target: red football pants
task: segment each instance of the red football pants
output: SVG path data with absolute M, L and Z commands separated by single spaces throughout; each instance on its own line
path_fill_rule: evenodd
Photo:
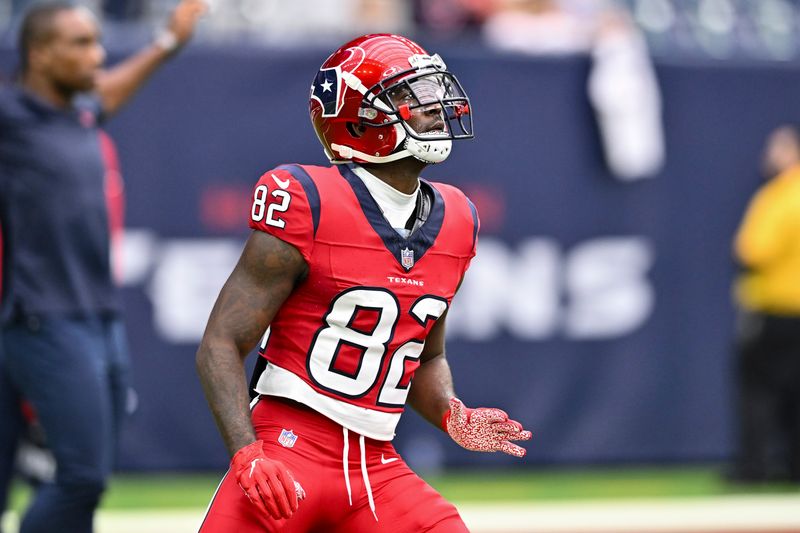
M 399 456 L 390 442 L 373 440 L 351 432 L 324 416 L 299 403 L 274 397 L 262 396 L 253 410 L 252 418 L 257 437 L 265 442 L 264 448 L 268 456 L 282 462 L 305 490 L 306 498 L 299 502 L 299 508 L 290 519 L 274 520 L 251 503 L 230 473 L 225 475 L 213 499 L 199 532 L 204 533 L 322 532 L 333 533 L 384 532 L 388 533 L 419 532 L 454 533 L 469 532 L 455 507 L 414 473 Z M 297 437 L 290 448 L 278 442 L 283 430 L 291 430 Z M 292 442 L 284 438 L 285 445 Z

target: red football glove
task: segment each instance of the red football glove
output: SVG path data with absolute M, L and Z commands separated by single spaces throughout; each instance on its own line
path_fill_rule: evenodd
M 442 426 L 456 443 L 469 450 L 487 452 L 493 452 L 500 451 L 518 457 L 523 457 L 526 453 L 525 449 L 509 441 L 531 440 L 532 433 L 523 429 L 520 423 L 509 419 L 507 414 L 502 410 L 494 408 L 479 408 L 473 409 L 467 408 L 458 398 L 451 398 L 449 402 L 450 408 L 443 417 Z
M 280 461 L 269 459 L 263 451 L 263 441 L 258 440 L 240 449 L 233 457 L 231 463 L 231 471 L 236 477 L 238 483 L 250 501 L 274 519 L 290 518 L 298 507 L 298 501 L 305 497 L 305 493 L 300 484 L 295 481 L 290 473 Z

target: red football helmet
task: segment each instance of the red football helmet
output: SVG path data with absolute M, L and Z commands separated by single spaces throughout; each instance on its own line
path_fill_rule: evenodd
M 473 138 L 472 117 L 469 100 L 455 76 L 447 71 L 443 60 L 437 55 L 432 56 L 410 39 L 393 34 L 371 34 L 354 39 L 337 50 L 323 63 L 312 84 L 309 103 L 310 117 L 327 156 L 332 163 L 358 162 L 383 163 L 411 156 L 427 163 L 440 163 L 449 155 L 453 139 Z M 441 110 L 444 128 L 436 131 L 417 132 L 406 122 L 417 107 L 428 111 L 435 105 Z

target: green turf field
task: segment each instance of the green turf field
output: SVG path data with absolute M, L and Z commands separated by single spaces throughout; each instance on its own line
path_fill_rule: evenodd
M 484 503 L 501 502 L 691 497 L 757 493 L 789 493 L 800 494 L 800 487 L 788 485 L 732 486 L 721 478 L 718 469 L 707 467 L 686 468 L 614 468 L 574 470 L 548 468 L 529 472 L 487 471 L 451 472 L 446 475 L 426 477 L 427 481 L 451 501 Z M 114 478 L 103 503 L 103 508 L 126 510 L 151 508 L 156 509 L 205 508 L 219 480 L 219 474 L 120 474 Z M 21 509 L 30 492 L 19 484 L 12 496 L 12 509 Z
M 675 533 L 800 533 L 800 486 L 774 485 L 740 487 L 728 485 L 720 476 L 718 468 L 706 467 L 656 468 L 625 468 L 584 469 L 539 468 L 522 472 L 475 471 L 451 472 L 441 476 L 427 476 L 428 481 L 456 505 L 465 522 L 474 533 L 532 533 L 534 523 L 536 533 L 661 533 L 668 531 Z M 148 474 L 122 474 L 114 478 L 96 520 L 96 533 L 196 533 L 207 505 L 218 482 L 219 474 Z M 30 491 L 19 485 L 13 493 L 13 509 L 21 510 Z M 12 533 L 18 529 L 19 513 L 9 512 L 2 519 L 4 529 Z

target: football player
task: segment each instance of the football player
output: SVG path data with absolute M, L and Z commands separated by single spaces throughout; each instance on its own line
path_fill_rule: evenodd
M 406 402 L 466 449 L 524 456 L 525 450 L 511 441 L 528 440 L 532 435 L 499 409 L 469 409 L 456 397 L 444 348 L 445 320 L 449 306 L 475 253 L 479 223 L 475 207 L 459 189 L 419 178 L 425 166 L 445 161 L 455 140 L 473 138 L 470 101 L 458 81 L 438 55 L 430 55 L 416 43 L 399 35 L 378 34 L 360 37 L 342 46 L 323 63 L 312 83 L 309 103 L 311 120 L 332 166 L 283 165 L 264 173 L 254 190 L 250 217 L 251 233 L 238 263 L 218 297 L 197 355 L 197 368 L 212 411 L 232 459 L 201 528 L 202 533 L 284 531 L 369 532 L 468 531 L 454 506 L 411 471 L 390 443 Z M 243 362 L 268 325 L 271 331 L 262 346 L 262 367 L 254 387 L 258 395 L 249 409 Z

